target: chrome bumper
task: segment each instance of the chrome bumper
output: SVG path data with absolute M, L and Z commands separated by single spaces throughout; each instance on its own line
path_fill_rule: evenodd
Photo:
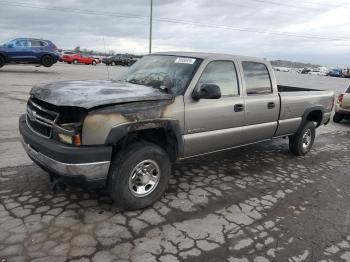
M 110 161 L 86 163 L 73 164 L 60 162 L 48 157 L 32 148 L 29 144 L 25 143 L 22 139 L 22 144 L 26 152 L 31 159 L 36 163 L 43 168 L 56 174 L 62 176 L 84 176 L 88 180 L 95 180 L 100 179 L 107 178 L 108 173 L 110 165 Z

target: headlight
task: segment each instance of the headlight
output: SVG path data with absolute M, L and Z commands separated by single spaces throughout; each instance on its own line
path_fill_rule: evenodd
M 80 123 L 70 123 L 68 124 L 56 125 L 55 127 L 59 141 L 64 143 L 74 145 L 76 146 L 80 146 L 81 144 L 81 139 L 80 135 L 81 125 Z
M 79 133 L 78 135 L 74 135 L 72 136 L 60 133 L 58 133 L 58 136 L 61 142 L 74 145 L 76 146 L 80 146 L 81 144 L 81 139 Z

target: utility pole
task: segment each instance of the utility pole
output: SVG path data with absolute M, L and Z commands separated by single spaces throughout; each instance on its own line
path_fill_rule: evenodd
M 151 54 L 152 50 L 152 28 L 153 12 L 153 0 L 150 0 L 150 24 L 149 39 L 149 54 Z

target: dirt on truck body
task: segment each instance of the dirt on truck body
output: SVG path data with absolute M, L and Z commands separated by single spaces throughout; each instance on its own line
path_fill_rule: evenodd
M 183 159 L 224 150 L 283 136 L 289 136 L 291 152 L 297 155 L 305 155 L 312 147 L 315 137 L 315 128 L 328 123 L 333 105 L 333 93 L 329 92 L 295 87 L 277 86 L 271 65 L 266 61 L 260 59 L 222 54 L 192 53 L 161 53 L 145 56 L 132 66 L 126 74 L 118 81 L 68 81 L 33 87 L 28 103 L 27 113 L 21 116 L 19 125 L 24 147 L 30 157 L 52 176 L 66 182 L 81 186 L 107 187 L 114 201 L 123 208 L 132 209 L 144 208 L 159 199 L 166 189 L 171 171 L 171 163 Z

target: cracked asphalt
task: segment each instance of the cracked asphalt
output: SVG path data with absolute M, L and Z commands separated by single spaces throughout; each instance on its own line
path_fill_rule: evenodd
M 288 140 L 281 139 L 185 161 L 174 166 L 169 188 L 161 200 L 145 210 L 129 212 L 118 210 L 104 190 L 92 191 L 71 187 L 55 193 L 50 188 L 50 183 L 46 173 L 31 162 L 21 148 L 17 125 L 18 115 L 23 112 L 30 87 L 34 83 L 68 79 L 91 79 L 106 78 L 105 67 L 77 66 L 60 64 L 49 69 L 17 66 L 3 68 L 0 73 L 0 261 L 143 261 L 201 261 L 255 262 L 276 261 L 350 261 L 350 121 L 339 124 L 332 123 L 317 130 L 317 137 L 312 150 L 306 157 L 295 157 L 288 151 Z M 337 92 L 349 84 L 348 80 L 327 78 L 324 82 L 324 87 L 332 85 Z M 281 83 L 305 81 L 298 75 L 281 73 L 278 78 Z M 308 81 L 308 85 L 323 83 L 323 78 L 312 76 Z M 122 67 L 109 68 L 111 75 L 121 73 Z

